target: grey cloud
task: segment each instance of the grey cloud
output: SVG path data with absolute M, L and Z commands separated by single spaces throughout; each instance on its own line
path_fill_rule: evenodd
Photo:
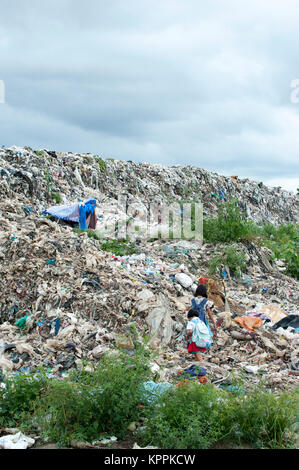
M 166 0 L 156 4 L 150 0 L 89 1 L 84 3 L 75 0 L 15 1 L 2 0 L 0 27 L 0 79 L 5 80 L 7 105 L 0 105 L 0 129 L 1 145 L 28 145 L 77 152 L 88 151 L 118 158 L 174 164 L 195 164 L 219 173 L 253 177 L 262 180 L 282 180 L 285 188 L 298 171 L 298 143 L 299 107 L 290 102 L 290 80 L 299 77 L 297 54 L 299 13 L 295 1 L 267 1 L 245 0 L 236 8 L 236 2 L 215 0 L 204 4 L 195 0 Z

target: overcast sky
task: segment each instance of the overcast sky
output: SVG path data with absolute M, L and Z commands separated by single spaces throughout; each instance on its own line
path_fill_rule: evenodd
M 59 151 L 88 152 L 123 160 L 157 162 L 168 165 L 176 164 L 195 165 L 225 175 L 239 175 L 291 190 L 299 188 L 299 104 L 291 101 L 291 82 L 299 78 L 299 0 L 115 0 L 0 0 L 0 78 L 5 84 L 5 103 L 0 105 L 0 145 L 28 146 Z

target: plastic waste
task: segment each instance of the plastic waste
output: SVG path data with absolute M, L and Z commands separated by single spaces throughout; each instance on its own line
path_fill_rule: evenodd
M 17 433 L 12 435 L 8 435 L 0 437 L 0 449 L 28 449 L 26 448 L 31 447 L 35 444 L 35 440 L 29 437 L 20 432 Z

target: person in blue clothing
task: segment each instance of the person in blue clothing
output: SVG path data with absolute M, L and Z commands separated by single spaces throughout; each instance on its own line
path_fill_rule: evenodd
M 188 352 L 192 354 L 194 356 L 194 360 L 199 361 L 203 359 L 202 353 L 206 352 L 206 347 L 198 346 L 194 340 L 193 342 L 193 334 L 195 329 L 198 322 L 200 322 L 198 310 L 192 309 L 190 309 L 187 315 L 188 321 L 186 329 L 186 334 L 185 338 L 187 342 L 187 348 Z
M 212 301 L 208 300 L 207 289 L 205 285 L 200 284 L 197 288 L 194 297 L 191 301 L 191 308 L 199 310 L 199 318 L 206 324 L 208 328 L 210 328 L 207 316 L 209 317 L 210 322 L 213 326 L 212 327 L 214 336 L 217 336 L 217 332 L 216 325 L 213 315 L 212 310 L 214 308 L 214 304 Z
M 198 360 L 202 359 L 201 353 L 205 353 L 207 348 L 200 348 L 190 342 L 191 336 L 192 335 L 190 319 L 191 319 L 189 314 L 198 312 L 198 317 L 206 326 L 210 333 L 211 337 L 217 338 L 216 324 L 212 313 L 212 309 L 214 305 L 212 301 L 208 300 L 207 291 L 206 287 L 203 285 L 199 285 L 196 290 L 194 297 L 191 301 L 191 309 L 188 314 L 189 321 L 187 327 L 187 331 L 186 340 L 189 341 L 188 346 L 188 352 L 195 354 L 195 358 Z M 209 318 L 211 325 L 212 323 L 213 335 L 207 317 Z

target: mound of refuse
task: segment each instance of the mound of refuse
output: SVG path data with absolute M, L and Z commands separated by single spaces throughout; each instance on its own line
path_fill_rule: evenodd
M 30 371 L 37 366 L 44 366 L 50 376 L 62 377 L 73 368 L 81 368 L 83 363 L 94 367 L 106 352 L 121 348 L 133 355 L 137 342 L 150 335 L 150 346 L 160 352 L 152 367 L 160 381 L 169 381 L 191 360 L 184 346 L 184 332 L 187 308 L 199 282 L 208 286 L 209 299 L 213 301 L 217 335 L 202 364 L 207 371 L 207 379 L 219 386 L 229 387 L 233 371 L 242 371 L 251 383 L 263 379 L 269 388 L 276 390 L 295 387 L 299 370 L 298 281 L 284 274 L 279 263 L 272 260 L 269 250 L 250 243 L 239 245 L 237 249 L 246 256 L 247 272 L 238 279 L 228 277 L 223 281 L 209 277 L 209 258 L 223 251 L 224 245 L 202 244 L 198 241 L 174 240 L 136 240 L 130 253 L 118 254 L 103 250 L 102 240 L 89 237 L 84 224 L 82 231 L 74 229 L 78 220 L 88 224 L 89 211 L 93 216 L 93 209 L 88 208 L 69 224 L 42 214 L 56 204 L 82 206 L 84 201 L 95 200 L 97 204 L 97 226 L 119 215 L 113 205 L 117 208 L 117 197 L 122 193 L 145 204 L 159 198 L 165 201 L 182 199 L 188 186 L 193 195 L 200 193 L 206 214 L 215 214 L 219 198 L 238 197 L 252 220 L 279 223 L 298 221 L 298 197 L 278 188 L 268 188 L 261 183 L 220 176 L 195 167 L 165 167 L 150 164 L 104 160 L 97 156 L 14 148 L 0 150 L 0 366 L 3 375 Z M 131 334 L 133 327 L 138 339 Z

